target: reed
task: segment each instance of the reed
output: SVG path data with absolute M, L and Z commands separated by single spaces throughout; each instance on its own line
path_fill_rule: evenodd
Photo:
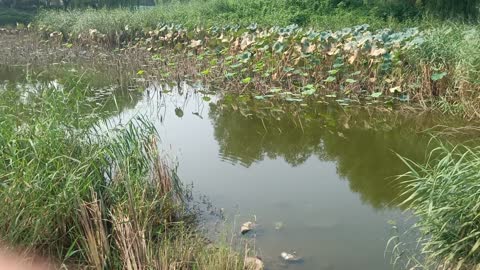
M 479 218 L 480 208 L 480 186 L 479 182 L 480 156 L 480 148 L 461 145 L 455 146 L 438 142 L 439 146 L 432 151 L 426 164 L 418 164 L 404 158 L 402 159 L 409 167 L 410 171 L 403 176 L 408 178 L 403 182 L 406 189 L 405 193 L 410 195 L 403 203 L 418 219 L 414 226 L 414 230 L 420 232 L 416 242 L 420 243 L 421 253 L 416 260 L 410 261 L 419 264 L 426 269 L 477 269 L 480 265 L 480 222 Z
M 68 88 L 62 89 L 43 86 L 32 92 L 21 91 L 7 87 L 0 92 L 0 243 L 48 257 L 67 268 L 120 269 L 241 269 L 243 264 L 232 249 L 220 246 L 207 247 L 207 241 L 197 232 L 183 198 L 184 192 L 174 170 L 161 158 L 157 148 L 156 131 L 148 121 L 140 118 L 119 129 L 106 131 L 99 126 L 104 116 L 98 105 L 92 106 L 91 91 L 77 83 Z

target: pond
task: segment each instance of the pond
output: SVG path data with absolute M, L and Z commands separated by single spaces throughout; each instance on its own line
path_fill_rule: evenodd
M 283 103 L 276 106 L 265 101 L 212 93 L 202 86 L 183 82 L 171 86 L 155 82 L 147 82 L 144 87 L 135 87 L 116 95 L 115 102 L 109 104 L 111 113 L 106 121 L 109 127 L 125 124 L 132 119 L 141 116 L 153 122 L 159 133 L 163 152 L 178 165 L 179 178 L 186 184 L 193 184 L 193 190 L 197 198 L 207 198 L 217 214 L 221 212 L 225 219 L 221 221 L 215 218 L 205 220 L 205 226 L 211 226 L 243 245 L 245 240 L 265 262 L 268 269 L 328 269 L 343 270 L 360 269 L 379 270 L 392 268 L 386 245 L 392 234 L 392 221 L 399 225 L 411 223 L 411 217 L 398 206 L 402 192 L 397 176 L 408 170 L 396 154 L 422 162 L 429 147 L 430 136 L 420 131 L 437 123 L 428 114 L 412 116 L 365 107 L 353 108 L 340 106 L 334 102 L 312 102 L 305 104 Z M 17 69 L 0 69 L 0 81 L 9 80 L 9 85 L 17 83 L 21 89 L 31 89 L 35 84 L 25 84 Z M 295 253 L 303 258 L 302 263 L 287 264 L 280 259 L 281 252 Z M 239 232 L 241 224 L 251 220 L 258 225 L 252 234 L 241 236 Z M 115 93 L 114 86 L 96 90 L 97 99 Z M 62 88 L 55 79 L 56 88 Z
M 430 122 L 425 119 L 405 119 L 396 121 L 392 113 L 378 123 L 372 123 L 368 112 L 356 110 L 350 115 L 335 105 L 318 103 L 305 114 L 299 114 L 296 120 L 287 115 L 271 116 L 242 115 L 237 107 L 225 105 L 225 99 L 210 95 L 185 83 L 172 87 L 152 83 L 145 91 L 142 99 L 131 108 L 110 119 L 110 125 L 123 124 L 140 115 L 153 121 L 160 134 L 162 147 L 169 156 L 177 159 L 179 165 L 178 174 L 184 183 L 193 183 L 195 193 L 207 196 L 213 205 L 225 212 L 228 233 L 238 238 L 240 225 L 247 221 L 255 221 L 258 225 L 253 235 L 246 236 L 270 269 L 335 269 L 340 270 L 363 269 L 378 270 L 391 268 L 389 254 L 385 255 L 386 243 L 392 235 L 392 226 L 389 221 L 405 220 L 406 216 L 397 205 L 401 192 L 396 176 L 407 170 L 395 153 L 417 160 L 422 160 L 430 137 L 417 134 L 418 121 Z M 304 258 L 303 263 L 291 265 L 283 263 L 279 257 L 284 252 L 295 252 Z

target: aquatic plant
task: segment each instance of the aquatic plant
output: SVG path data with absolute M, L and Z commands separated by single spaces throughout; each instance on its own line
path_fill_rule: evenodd
M 408 180 L 404 181 L 404 186 L 410 195 L 403 203 L 418 218 L 413 229 L 420 232 L 417 241 L 420 245 L 421 254 L 410 259 L 410 263 L 417 264 L 427 269 L 473 269 L 480 264 L 480 225 L 479 218 L 480 196 L 479 173 L 480 163 L 479 148 L 460 145 L 455 146 L 438 142 L 440 146 L 436 148 L 429 154 L 430 158 L 426 164 L 419 164 L 407 159 L 401 158 L 409 167 L 409 172 L 404 175 Z M 403 244 L 399 242 L 394 246 L 399 249 Z
M 159 52 L 159 61 L 169 57 L 163 50 L 169 49 L 176 53 L 184 53 L 197 60 L 208 60 L 209 66 L 198 73 L 211 80 L 221 79 L 250 88 L 261 84 L 264 93 L 278 82 L 287 85 L 288 90 L 301 91 L 303 95 L 313 95 L 317 89 L 343 90 L 345 93 L 365 91 L 382 91 L 386 89 L 393 93 L 402 92 L 403 86 L 401 80 L 395 80 L 392 73 L 397 72 L 407 52 L 423 42 L 422 33 L 416 29 L 409 29 L 403 32 L 394 32 L 387 29 L 374 32 L 369 32 L 367 24 L 337 31 L 323 31 L 305 30 L 295 25 L 285 27 L 261 28 L 254 24 L 245 28 L 234 25 L 230 26 L 192 29 L 179 25 L 163 24 L 152 30 L 136 32 L 128 27 L 110 36 L 96 29 L 73 36 L 69 33 L 57 33 L 81 44 L 96 42 L 109 44 L 119 42 L 128 48 L 144 48 L 151 52 Z M 49 33 L 48 26 L 39 25 L 40 30 Z M 173 67 L 176 63 L 169 61 Z M 57 36 L 51 33 L 46 36 Z
M 36 91 L 21 91 L 7 87 L 0 91 L 0 226 L 0 242 L 11 247 L 26 249 L 48 257 L 68 268 L 86 267 L 97 269 L 167 269 L 174 265 L 178 269 L 242 269 L 243 263 L 230 247 L 209 247 L 207 241 L 197 233 L 183 201 L 184 193 L 174 170 L 159 156 L 155 130 L 151 124 L 141 118 L 115 131 L 100 129 L 97 124 L 102 118 L 101 104 L 106 102 L 104 97 L 92 97 L 79 83 L 65 89 L 54 87 L 42 87 Z
M 294 25 L 286 27 L 261 27 L 255 24 L 244 27 L 237 25 L 223 25 L 208 27 L 195 27 L 183 25 L 160 23 L 154 26 L 133 23 L 128 25 L 129 17 L 118 17 L 113 31 L 109 25 L 100 25 L 101 17 L 108 16 L 105 10 L 96 12 L 59 13 L 47 18 L 39 17 L 37 28 L 49 39 L 46 43 L 56 49 L 45 52 L 57 55 L 56 59 L 64 59 L 73 53 L 82 53 L 104 49 L 104 54 L 99 55 L 109 67 L 102 70 L 109 72 L 122 68 L 128 71 L 130 77 L 138 76 L 138 80 L 161 80 L 169 82 L 173 80 L 200 80 L 207 86 L 221 89 L 225 92 L 247 92 L 259 99 L 281 99 L 293 102 L 300 102 L 311 97 L 326 96 L 345 106 L 360 99 L 365 104 L 397 103 L 422 105 L 423 109 L 434 108 L 471 118 L 479 118 L 478 90 L 479 86 L 478 75 L 478 31 L 475 27 L 453 23 L 424 26 L 424 30 L 413 28 L 397 31 L 386 29 L 375 31 L 364 25 L 333 31 L 317 31 L 313 29 L 304 29 Z M 17 46 L 12 46 L 14 53 L 6 51 L 14 59 L 22 55 Z M 122 59 L 126 59 L 133 64 L 127 67 Z M 112 45 L 116 47 L 114 53 L 108 52 Z M 130 80 L 122 78 L 122 85 Z M 94 20 L 89 16 L 96 16 Z
M 414 28 L 394 31 L 390 29 L 371 30 L 368 25 L 361 25 L 334 31 L 320 31 L 313 29 L 304 29 L 296 25 L 281 27 L 263 27 L 253 23 L 247 26 L 235 25 L 219 25 L 208 27 L 161 23 L 155 25 L 127 24 L 128 17 L 120 17 L 114 32 L 109 26 L 93 23 L 89 16 L 100 16 L 104 10 L 98 13 L 74 14 L 68 18 L 64 13 L 52 14 L 52 18 L 40 17 L 36 28 L 53 42 L 66 41 L 87 46 L 117 46 L 124 50 L 144 50 L 153 54 L 152 62 L 162 63 L 164 72 L 161 76 L 166 79 L 174 74 L 202 80 L 207 84 L 220 85 L 229 90 L 240 92 L 250 91 L 260 99 L 279 98 L 295 101 L 318 95 L 338 96 L 340 100 L 371 98 L 377 101 L 406 103 L 417 102 L 425 108 L 432 106 L 439 97 L 444 98 L 445 104 L 455 104 L 459 100 L 465 105 L 457 112 L 472 117 L 478 116 L 477 90 L 479 86 L 476 76 L 478 68 L 476 58 L 466 56 L 477 51 L 476 46 L 466 46 L 471 38 L 476 36 L 477 30 L 453 23 L 449 32 L 435 26 L 421 30 Z M 177 64 L 182 62 L 189 61 L 188 70 L 181 72 Z M 55 25 L 56 16 L 66 19 L 65 27 Z M 470 50 L 457 50 L 458 44 Z M 472 69 L 465 69 L 463 63 L 468 63 Z

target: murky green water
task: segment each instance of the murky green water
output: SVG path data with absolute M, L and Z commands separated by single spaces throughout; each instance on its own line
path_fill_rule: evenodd
M 215 207 L 224 211 L 227 226 L 219 229 L 234 237 L 237 244 L 247 239 L 266 263 L 268 269 L 324 269 L 347 270 L 357 269 L 374 270 L 391 269 L 389 255 L 385 253 L 386 244 L 391 235 L 390 219 L 403 223 L 406 216 L 397 205 L 399 196 L 402 192 L 395 177 L 407 170 L 395 153 L 420 161 L 424 158 L 429 138 L 418 133 L 422 128 L 432 126 L 428 117 L 401 117 L 392 113 L 377 113 L 364 109 L 341 108 L 337 105 L 314 103 L 305 105 L 285 104 L 275 107 L 261 101 L 245 101 L 205 94 L 198 88 L 183 83 L 174 88 L 152 83 L 142 92 L 133 89 L 129 94 L 119 95 L 109 107 L 122 112 L 108 119 L 111 125 L 122 124 L 138 116 L 146 117 L 155 124 L 161 136 L 161 147 L 169 157 L 178 161 L 180 178 L 185 184 L 193 183 L 194 194 L 207 196 Z M 283 263 L 279 257 L 282 251 L 295 252 L 304 258 L 303 263 L 291 265 Z M 241 223 L 256 220 L 258 226 L 254 234 L 244 238 L 238 234 Z M 0 80 L 10 79 L 10 83 L 21 80 L 13 69 L 0 71 Z M 98 92 L 107 95 L 113 93 L 108 87 Z
M 384 255 L 386 244 L 392 233 L 388 220 L 402 221 L 404 217 L 395 202 L 401 192 L 395 176 L 406 171 L 395 152 L 420 161 L 424 157 L 428 138 L 415 133 L 417 122 L 406 119 L 401 121 L 390 117 L 376 122 L 370 120 L 367 112 L 356 110 L 349 114 L 335 106 L 319 104 L 293 117 L 289 114 L 259 117 L 255 115 L 243 116 L 240 108 L 228 105 L 214 97 L 195 92 L 194 88 L 183 84 L 180 88 L 166 88 L 159 85 L 152 85 L 147 89 L 142 100 L 133 107 L 110 119 L 114 124 L 123 123 L 141 114 L 154 121 L 162 140 L 162 148 L 179 162 L 179 175 L 185 183 L 193 183 L 195 193 L 207 195 L 216 207 L 224 209 L 229 226 L 225 229 L 230 232 L 233 225 L 236 235 L 242 222 L 256 220 L 259 225 L 251 242 L 271 269 L 336 269 L 340 270 L 363 269 L 375 270 L 390 269 L 388 254 Z M 284 251 L 291 252 L 295 251 L 305 259 L 302 264 L 289 265 L 282 263 L 278 256 Z M 278 223 L 282 223 L 282 228 L 277 230 Z

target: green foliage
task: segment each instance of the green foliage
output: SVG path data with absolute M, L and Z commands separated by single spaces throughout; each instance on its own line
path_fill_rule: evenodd
M 91 10 L 82 11 L 84 19 L 94 19 L 97 29 L 104 25 L 119 23 L 127 19 L 130 26 L 139 25 L 145 27 L 154 28 L 158 22 L 178 23 L 190 26 L 207 26 L 227 24 L 239 24 L 245 26 L 255 23 L 264 26 L 283 26 L 294 24 L 301 26 L 314 26 L 320 29 L 338 29 L 349 26 L 367 23 L 374 28 L 388 27 L 395 28 L 414 25 L 414 20 L 418 20 L 425 16 L 428 9 L 423 4 L 413 3 L 409 1 L 342 1 L 337 3 L 333 1 L 295 0 L 280 0 L 276 1 L 258 0 L 244 0 L 240 1 L 228 0 L 193 0 L 189 1 L 177 1 L 159 2 L 157 7 L 145 10 L 133 11 L 126 9 L 120 12 L 116 11 L 110 14 L 106 12 L 97 13 L 105 22 L 97 21 Z M 128 2 L 97 2 L 93 3 L 87 2 L 78 2 L 83 0 L 72 0 L 68 5 L 72 7 L 129 7 L 139 4 L 132 0 L 124 0 Z M 45 16 L 55 16 L 53 12 L 41 15 L 42 20 L 46 20 Z M 462 18 L 466 17 L 470 18 L 474 15 L 464 15 L 460 14 L 456 17 Z M 428 12 L 433 15 L 438 13 Z
M 189 214 L 184 209 L 182 191 L 175 173 L 158 156 L 155 128 L 142 118 L 113 130 L 102 122 L 105 97 L 99 97 L 94 90 L 82 87 L 77 77 L 75 82 L 57 87 L 39 84 L 31 91 L 17 87 L 6 86 L 0 90 L 0 225 L 0 241 L 13 247 L 28 249 L 49 257 L 60 263 L 65 262 L 68 268 L 121 269 L 132 263 L 143 269 L 163 269 L 163 265 L 186 265 L 185 269 L 244 269 L 235 253 L 226 247 L 214 248 L 206 247 L 205 241 L 192 229 Z
M 420 231 L 419 241 L 425 260 L 420 260 L 424 265 L 425 269 L 472 269 L 480 263 L 480 223 L 479 219 L 480 195 L 479 175 L 480 167 L 480 148 L 476 147 L 441 145 L 430 153 L 430 160 L 424 165 L 415 163 L 409 160 L 403 159 L 411 171 L 405 175 L 408 179 L 403 183 L 408 190 L 406 193 L 411 194 L 404 202 L 408 210 L 412 211 L 418 219 L 414 227 Z
M 425 41 L 421 46 L 422 49 L 414 52 L 410 55 L 412 61 L 423 62 L 432 68 L 431 76 L 434 81 L 437 79 L 443 79 L 446 75 L 456 79 L 457 83 L 464 82 L 468 82 L 476 85 L 480 83 L 480 30 L 479 26 L 449 22 L 451 23 L 435 24 L 430 25 L 425 35 Z
M 402 22 L 420 18 L 428 14 L 441 18 L 456 18 L 474 21 L 478 18 L 480 0 L 385 0 L 278 0 L 274 1 L 262 0 L 244 0 L 240 1 L 230 0 L 156 0 L 156 4 L 165 12 L 158 12 L 163 15 L 182 23 L 189 22 L 193 23 L 230 22 L 248 24 L 253 22 L 271 25 L 286 25 L 294 23 L 303 26 L 314 24 L 319 25 L 326 25 L 330 28 L 337 23 L 342 23 L 342 17 L 348 17 L 350 25 L 368 22 L 373 25 L 373 21 L 386 21 L 393 20 Z M 0 6 L 28 9 L 49 8 L 57 8 L 61 7 L 66 9 L 83 8 L 106 8 L 119 7 L 128 8 L 154 5 L 154 0 L 66 0 L 58 3 L 52 0 L 5 0 L 0 2 Z M 349 25 L 343 22 L 342 26 Z
M 259 23 L 268 23 L 272 25 L 284 25 L 288 24 L 309 25 L 318 21 L 325 23 L 330 22 L 329 29 L 336 22 L 342 22 L 341 18 L 336 18 L 340 14 L 349 14 L 352 19 L 356 18 L 355 22 L 349 25 L 364 23 L 366 19 L 370 25 L 374 18 L 385 21 L 392 18 L 398 21 L 406 21 L 422 17 L 426 14 L 434 15 L 440 18 L 454 18 L 474 20 L 478 17 L 479 7 L 478 9 L 479 0 L 463 0 L 459 1 L 453 0 L 368 0 L 279 0 L 275 1 L 257 0 L 244 0 L 240 1 L 226 0 L 193 0 L 187 1 L 182 0 L 160 1 L 156 3 L 166 8 L 181 7 L 198 20 L 200 16 L 204 20 L 214 19 L 230 19 L 230 22 Z
M 15 26 L 18 23 L 27 24 L 31 21 L 32 21 L 34 16 L 33 12 L 14 9 L 4 9 L 0 8 L 0 26 L 5 25 Z
M 422 1 L 418 1 L 420 5 L 430 12 L 443 18 L 456 18 L 460 17 L 469 20 L 474 21 L 478 19 L 479 12 L 480 6 L 479 8 L 480 0 L 424 0 Z
M 122 12 L 115 11 L 114 13 L 102 12 L 97 13 L 106 21 L 102 24 L 109 24 L 117 19 L 121 22 L 125 18 L 129 19 L 128 25 L 140 25 L 154 29 L 158 22 L 183 24 L 189 26 L 207 26 L 227 24 L 239 24 L 245 26 L 255 23 L 262 26 L 286 26 L 292 24 L 297 24 L 301 26 L 314 26 L 325 29 L 338 29 L 359 24 L 368 23 L 374 28 L 389 26 L 395 28 L 399 28 L 399 21 L 395 19 L 383 18 L 365 8 L 353 9 L 345 9 L 322 7 L 316 10 L 307 5 L 304 7 L 298 3 L 290 5 L 290 0 L 271 1 L 263 0 L 256 1 L 252 0 L 235 1 L 231 0 L 207 0 L 209 1 L 172 2 L 161 4 L 153 8 L 134 11 L 124 8 Z M 77 13 L 84 13 L 85 18 L 94 17 L 91 10 L 75 11 L 71 15 L 77 15 Z M 42 20 L 48 20 L 47 16 L 56 16 L 54 12 L 41 15 Z M 100 28 L 102 23 L 99 22 L 94 28 Z
M 118 139 L 101 138 L 94 143 L 88 134 L 88 129 L 100 117 L 91 110 L 90 117 L 80 116 L 85 108 L 90 106 L 85 101 L 84 92 L 79 89 L 71 89 L 69 93 L 65 94 L 52 88 L 42 88 L 40 93 L 29 93 L 25 99 L 13 88 L 0 93 L 2 102 L 0 106 L 1 114 L 0 173 L 1 184 L 0 200 L 2 204 L 0 211 L 2 231 L 1 239 L 19 245 L 38 247 L 48 246 L 47 251 L 54 253 L 58 250 L 63 255 L 73 242 L 78 240 L 75 231 L 59 231 L 59 228 L 67 228 L 73 225 L 82 201 L 90 201 L 92 191 L 102 196 L 113 196 L 111 189 L 105 189 L 108 185 L 104 176 L 108 170 L 110 161 L 128 157 L 112 156 L 111 147 L 119 149 L 128 142 Z M 139 152 L 131 157 L 136 164 L 134 169 L 139 173 L 134 177 L 140 177 L 148 163 L 148 158 Z M 140 142 L 147 138 L 131 137 L 129 142 Z M 112 143 L 120 143 L 117 147 Z
M 135 45 L 157 53 L 164 50 L 173 50 L 161 54 L 168 55 L 182 53 L 195 56 L 196 61 L 205 62 L 196 73 L 208 80 L 226 78 L 238 85 L 239 89 L 255 87 L 257 92 L 264 93 L 270 89 L 273 81 L 279 80 L 288 86 L 290 91 L 297 92 L 305 85 L 312 84 L 318 88 L 317 94 L 323 90 L 338 91 L 356 98 L 363 95 L 369 96 L 373 93 L 383 93 L 382 99 L 392 97 L 403 102 L 408 101 L 427 100 L 429 106 L 440 98 L 445 98 L 442 104 L 455 103 L 460 100 L 466 114 L 479 111 L 478 96 L 480 84 L 480 41 L 478 26 L 454 22 L 441 22 L 431 19 L 422 21 L 419 27 L 399 30 L 381 29 L 365 25 L 346 27 L 336 31 L 325 31 L 321 28 L 302 28 L 297 25 L 266 27 L 260 24 L 239 25 L 235 24 L 214 24 L 208 27 L 198 26 L 211 23 L 199 21 L 210 17 L 200 17 L 197 24 L 194 14 L 178 16 L 179 20 L 168 16 L 177 12 L 191 12 L 187 9 L 170 11 L 157 9 L 133 11 L 123 9 L 58 12 L 43 12 L 38 18 L 36 26 L 48 36 L 60 33 L 72 43 L 79 41 L 83 43 L 95 42 L 123 47 Z M 337 11 L 331 16 L 338 16 L 343 21 L 335 26 L 348 22 L 353 13 Z M 324 21 L 310 22 L 321 26 Z M 171 20 L 186 24 L 166 23 Z M 377 18 L 375 24 L 383 22 Z M 178 60 L 168 60 L 170 64 Z M 177 7 L 172 3 L 171 8 Z

